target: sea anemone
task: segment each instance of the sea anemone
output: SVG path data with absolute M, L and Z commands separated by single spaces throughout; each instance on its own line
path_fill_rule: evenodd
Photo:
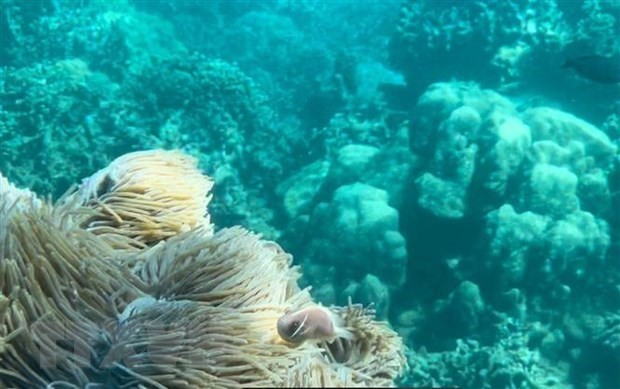
M 214 232 L 206 212 L 212 181 L 204 176 L 197 181 L 192 160 L 177 152 L 156 151 L 135 153 L 121 157 L 53 205 L 11 185 L 0 175 L 0 343 L 0 383 L 13 387 L 82 387 L 95 384 L 110 387 L 210 387 L 391 386 L 405 366 L 402 341 L 387 324 L 374 321 L 374 312 L 357 305 L 318 308 L 341 330 L 330 337 L 314 337 L 295 344 L 282 337 L 277 322 L 295 310 L 320 307 L 310 297 L 309 290 L 298 288 L 299 268 L 292 265 L 292 257 L 278 245 L 240 227 L 227 228 Z M 160 177 L 178 186 L 161 185 Z
M 196 159 L 180 152 L 156 149 L 129 153 L 114 160 L 110 165 L 84 180 L 76 195 L 80 199 L 82 206 L 97 212 L 82 222 L 82 227 L 87 230 L 108 240 L 119 248 L 128 243 L 135 247 L 144 248 L 182 232 L 200 226 L 211 226 L 207 212 L 207 206 L 211 198 L 210 192 L 213 182 L 209 177 L 202 175 L 198 168 Z

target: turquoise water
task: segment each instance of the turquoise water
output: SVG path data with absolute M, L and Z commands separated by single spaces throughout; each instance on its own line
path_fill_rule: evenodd
M 241 225 L 281 244 L 303 271 L 302 285 L 312 285 L 312 297 L 326 305 L 346 305 L 348 300 L 375 305 L 378 319 L 388 321 L 405 342 L 409 368 L 397 383 L 402 386 L 456 386 L 466 388 L 620 388 L 620 4 L 610 1 L 348 1 L 0 0 L 0 171 L 14 184 L 57 199 L 71 186 L 128 152 L 154 148 L 179 149 L 199 159 L 200 168 L 216 181 L 209 211 L 217 228 Z

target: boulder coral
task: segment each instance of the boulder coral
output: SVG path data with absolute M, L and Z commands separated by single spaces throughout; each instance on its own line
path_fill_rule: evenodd
M 550 107 L 536 107 L 520 110 L 509 100 L 495 92 L 481 89 L 475 84 L 454 82 L 434 84 L 421 96 L 414 111 L 415 116 L 410 125 L 411 150 L 420 157 L 413 175 L 415 207 L 429 213 L 435 219 L 466 223 L 471 220 L 484 220 L 480 225 L 481 244 L 473 249 L 482 260 L 470 264 L 480 272 L 480 264 L 493 274 L 498 287 L 505 292 L 512 288 L 536 289 L 542 285 L 556 285 L 572 286 L 588 281 L 587 274 L 591 274 L 608 258 L 612 240 L 610 226 L 613 222 L 611 211 L 614 164 L 618 157 L 618 148 L 601 129 L 571 114 Z
M 314 240 L 309 250 L 321 254 L 314 259 L 320 263 L 335 266 L 344 278 L 362 279 L 368 273 L 375 275 L 391 288 L 401 287 L 405 281 L 407 262 L 407 252 L 406 243 L 399 231 L 399 218 L 398 211 L 389 205 L 387 192 L 366 184 L 355 183 L 339 187 L 333 194 L 331 201 L 318 204 L 314 209 L 311 217 L 312 229 L 319 234 Z
M 440 83 L 432 85 L 420 98 L 415 111 L 416 119 L 412 121 L 410 128 L 411 150 L 425 159 L 415 179 L 419 206 L 440 217 L 459 219 L 471 214 L 472 197 L 474 193 L 487 194 L 486 198 L 493 200 L 507 195 L 510 188 L 511 179 L 515 178 L 531 144 L 531 131 L 517 115 L 516 109 L 509 100 L 492 91 L 482 90 L 475 84 L 461 83 Z M 493 204 L 484 204 L 487 208 Z

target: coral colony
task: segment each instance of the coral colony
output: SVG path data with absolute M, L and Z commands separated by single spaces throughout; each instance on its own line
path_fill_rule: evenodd
M 0 387 L 126 387 L 379 386 L 493 388 L 620 388 L 620 19 L 617 1 L 468 1 L 396 0 L 392 1 L 0 0 Z

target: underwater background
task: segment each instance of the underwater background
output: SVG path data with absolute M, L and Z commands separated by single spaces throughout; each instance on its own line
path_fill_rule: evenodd
M 485 1 L 393 1 L 15 0 L 0 0 L 0 171 L 13 183 L 57 199 L 65 190 L 126 152 L 153 148 L 180 149 L 198 158 L 202 170 L 216 181 L 209 214 L 218 227 L 241 225 L 281 244 L 303 271 L 303 285 L 312 285 L 313 298 L 325 304 L 374 303 L 379 319 L 388 321 L 406 342 L 409 369 L 399 382 L 403 386 L 457 386 L 467 388 L 620 388 L 620 56 L 620 3 L 616 1 L 493 0 Z

